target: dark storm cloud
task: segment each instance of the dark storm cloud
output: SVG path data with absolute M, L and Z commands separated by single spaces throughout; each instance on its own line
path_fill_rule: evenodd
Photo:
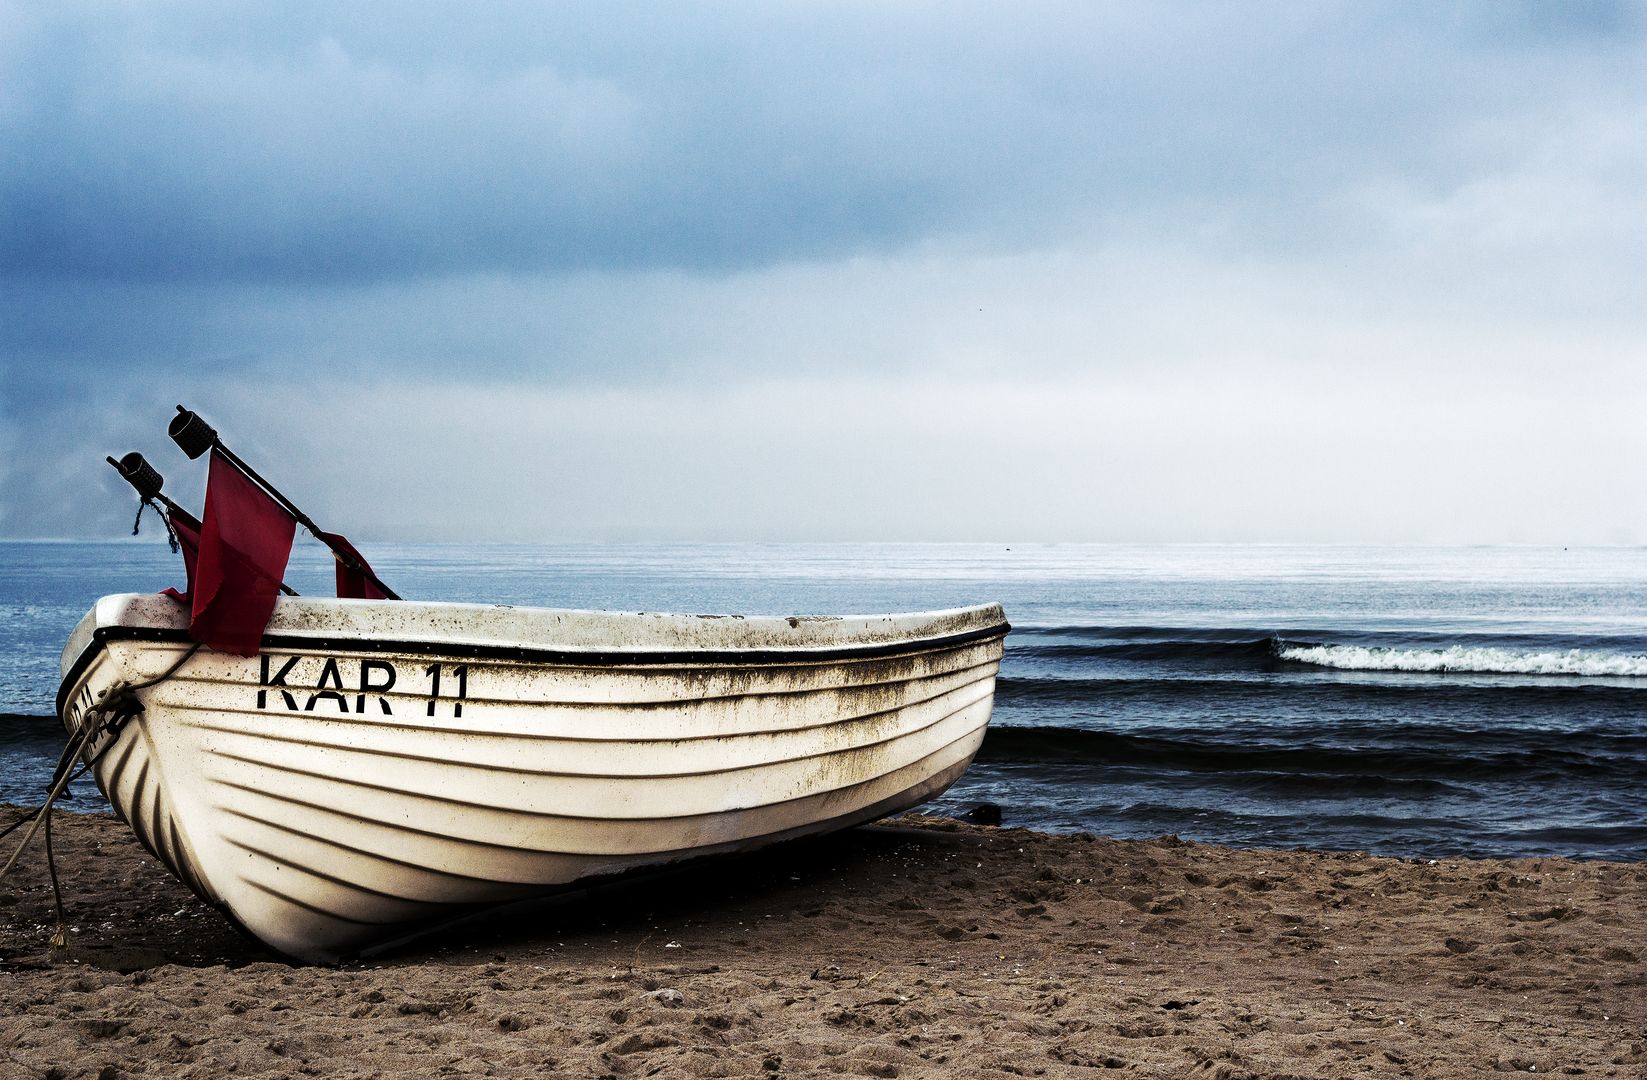
M 130 512 L 103 452 L 171 454 L 161 432 L 176 400 L 204 410 L 326 506 L 396 537 L 453 536 L 464 521 L 494 537 L 777 536 L 1533 539 L 1647 536 L 1643 514 L 1605 496 L 1613 477 L 1647 469 L 1640 424 L 1647 334 L 1647 10 L 1635 3 L 1043 4 L 29 4 L 0 0 L 0 535 L 114 535 Z M 1413 484 L 1446 466 L 1485 502 Z M 436 473 L 461 509 L 403 497 Z M 921 478 L 866 495 L 865 475 Z M 962 458 L 998 462 L 970 478 L 952 468 Z M 975 514 L 980 489 L 1010 518 Z M 1529 480 L 1569 501 L 1525 500 Z
M 325 8 L 225 25 L 215 9 L 106 9 L 29 17 L 11 43 L 3 140 L 14 149 L 3 172 L 4 268 L 13 272 L 142 280 L 352 280 L 464 271 L 667 266 L 721 269 L 906 242 L 1025 182 L 1058 119 L 1020 101 L 1009 52 L 900 15 L 811 13 L 715 12 L 676 22 L 665 10 L 490 8 L 479 32 L 469 6 L 399 11 L 385 23 Z
M 414 7 L 16 4 L 7 9 L 0 130 L 0 273 L 147 281 L 333 282 L 461 273 L 670 267 L 709 272 L 899 248 L 931 236 L 969 236 L 1010 247 L 1054 237 L 1071 220 L 1123 223 L 1133 216 L 1185 214 L 1208 200 L 1239 199 L 1254 226 L 1331 180 L 1359 169 L 1437 167 L 1422 137 L 1476 97 L 1539 94 L 1571 73 L 1526 56 L 1527 43 L 1591 32 L 1585 66 L 1623 62 L 1604 45 L 1636 30 L 1618 9 L 1487 6 L 1470 15 L 1371 6 L 941 5 L 421 5 Z

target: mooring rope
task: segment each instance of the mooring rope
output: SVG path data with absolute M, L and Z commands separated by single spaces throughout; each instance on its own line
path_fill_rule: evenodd
M 67 921 L 64 910 L 61 887 L 55 861 L 52 826 L 52 807 L 48 805 L 44 810 L 44 843 L 47 865 L 53 891 L 55 926 L 51 944 L 54 949 L 66 948 Z
M 33 815 L 33 823 L 0 872 L 0 878 L 4 878 L 16 865 L 22 853 L 32 840 L 45 818 L 47 810 L 60 794 L 68 781 L 68 770 L 60 767 L 62 775 L 56 777 L 48 793 L 45 803 Z M 92 729 L 84 726 L 78 736 L 72 737 L 64 752 L 65 758 L 70 762 L 81 752 L 89 739 Z
M 14 869 L 23 853 L 43 824 L 49 876 L 52 882 L 57 923 L 52 943 L 56 949 L 66 944 L 66 929 L 59 878 L 55 864 L 51 827 L 51 809 L 70 781 L 86 774 L 117 740 L 118 732 L 144 708 L 135 696 L 136 692 L 154 686 L 173 676 L 202 646 L 196 642 L 175 662 L 161 674 L 147 681 L 117 687 L 101 702 L 86 711 L 78 733 L 71 735 L 55 767 L 46 798 L 41 806 L 0 831 L 1 838 L 28 822 L 32 824 L 0 871 L 1 880 Z M 104 733 L 112 736 L 88 757 L 83 757 L 87 746 Z

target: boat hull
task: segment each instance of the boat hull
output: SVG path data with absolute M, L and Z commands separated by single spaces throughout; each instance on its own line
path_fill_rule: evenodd
M 997 606 L 928 614 L 832 619 L 711 618 L 356 601 L 282 600 L 256 658 L 198 650 L 171 676 L 136 694 L 143 711 L 96 747 L 96 781 L 142 842 L 187 884 L 282 954 L 327 962 L 494 905 L 525 901 L 599 877 L 846 827 L 915 806 L 946 789 L 971 763 L 988 722 L 1006 625 Z M 71 733 L 80 729 L 101 697 L 156 677 L 188 653 L 182 606 L 160 597 L 107 597 L 81 622 L 65 651 L 60 711 Z

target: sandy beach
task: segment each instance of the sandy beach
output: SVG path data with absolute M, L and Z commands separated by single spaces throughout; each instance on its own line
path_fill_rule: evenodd
M 38 847 L 0 891 L 0 1077 L 271 1076 L 867 1076 L 1462 1077 L 1504 1071 L 1638 1078 L 1647 1068 L 1647 865 L 1547 860 L 1402 861 L 1355 854 L 1233 850 L 1167 838 L 1139 843 L 982 827 L 916 816 L 578 897 L 541 911 L 485 920 L 343 968 L 293 967 L 267 954 L 170 879 L 111 816 L 58 813 L 54 831 L 70 929 L 67 947 L 52 954 L 51 890 Z M 0 806 L 0 826 L 20 812 Z

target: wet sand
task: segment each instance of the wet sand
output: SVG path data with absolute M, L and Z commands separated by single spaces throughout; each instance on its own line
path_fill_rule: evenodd
M 1355 854 L 1233 850 L 1166 839 L 1136 843 L 978 827 L 915 816 L 589 895 L 528 915 L 494 918 L 343 968 L 292 967 L 270 956 L 170 879 L 111 816 L 58 813 L 54 832 L 70 927 L 66 949 L 51 951 L 52 897 L 39 844 L 0 889 L 0 1077 L 245 1076 L 864 1076 L 1461 1077 L 1513 1071 L 1609 1077 L 1647 1076 L 1647 865 L 1561 860 L 1407 862 Z M 19 813 L 0 806 L 0 827 Z

